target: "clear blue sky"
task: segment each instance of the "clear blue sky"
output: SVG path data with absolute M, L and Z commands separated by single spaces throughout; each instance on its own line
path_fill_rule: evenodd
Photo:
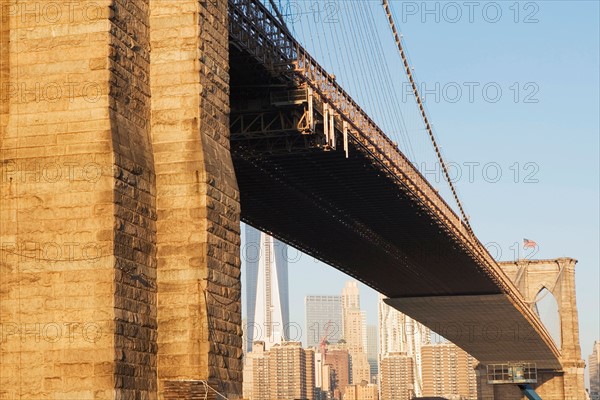
M 456 183 L 476 233 L 483 243 L 495 242 L 492 253 L 502 260 L 514 260 L 517 247 L 522 258 L 531 255 L 522 251 L 522 238 L 534 239 L 540 247 L 534 258 L 572 257 L 579 260 L 576 270 L 581 345 L 584 359 L 590 354 L 593 341 L 600 339 L 599 304 L 599 131 L 599 3 L 595 1 L 549 1 L 527 2 L 481 2 L 471 11 L 461 2 L 453 3 L 428 1 L 427 6 L 433 13 L 423 14 L 422 2 L 391 2 L 419 81 L 432 92 L 426 96 L 426 104 L 447 160 L 455 162 L 463 175 Z M 335 74 L 353 96 L 380 120 L 382 126 L 394 131 L 394 122 L 381 115 L 384 111 L 377 100 L 378 90 L 360 83 L 385 84 L 379 73 L 383 59 L 386 70 L 397 80 L 392 86 L 401 100 L 403 74 L 379 0 L 366 2 L 372 14 L 350 14 L 348 7 L 358 8 L 358 1 L 327 1 L 318 16 L 308 0 L 292 3 L 289 13 L 302 11 L 301 17 L 288 15 L 297 36 L 324 66 Z M 343 273 L 303 255 L 300 260 L 289 264 L 291 319 L 304 327 L 304 296 L 308 294 L 339 294 L 347 278 Z M 384 59 L 366 57 L 362 61 L 346 47 L 351 42 L 368 46 L 353 39 L 352 33 L 360 19 L 371 22 L 370 29 L 357 36 L 362 42 L 368 31 L 381 40 Z M 417 115 L 411 112 L 409 98 L 401 106 L 416 159 L 431 162 L 431 154 L 427 154 L 425 133 L 418 129 Z M 377 324 L 377 294 L 361 284 L 362 307 L 367 311 L 368 324 Z M 462 87 L 462 96 L 457 100 L 456 86 Z M 473 179 L 469 179 L 469 165 L 473 166 Z M 475 89 L 469 100 L 469 84 Z M 495 94 L 498 87 L 503 91 L 501 97 Z M 518 86 L 519 100 L 514 100 Z

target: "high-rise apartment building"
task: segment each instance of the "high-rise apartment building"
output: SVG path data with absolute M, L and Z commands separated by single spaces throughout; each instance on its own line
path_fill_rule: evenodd
M 347 387 L 345 393 L 343 397 L 344 400 L 379 400 L 378 391 L 378 386 L 375 384 L 370 384 L 363 382 L 364 383 L 350 385 Z
M 303 349 L 300 342 L 283 342 L 274 344 L 268 352 L 264 342 L 258 341 L 253 344 L 253 350 L 245 355 L 244 372 L 243 395 L 245 399 L 254 400 L 293 399 L 314 400 L 315 388 L 315 355 L 313 349 Z
M 414 384 L 414 357 L 408 355 L 404 352 L 390 352 L 382 357 L 380 367 L 380 387 L 381 399 L 390 400 L 412 400 L 415 395 Z
M 269 386 L 271 399 L 303 399 L 312 400 L 314 391 L 314 354 L 312 350 L 304 350 L 299 342 L 284 342 L 273 345 L 269 351 Z
M 382 358 L 390 354 L 394 354 L 403 353 L 407 356 L 413 359 L 412 366 L 413 388 L 415 396 L 422 396 L 422 370 L 421 349 L 423 345 L 430 342 L 430 330 L 426 327 L 404 314 L 389 306 L 383 301 L 384 297 L 380 295 L 378 308 L 379 328 L 379 343 L 380 365 Z
M 334 344 L 338 342 L 342 337 L 343 333 L 342 318 L 342 300 L 341 296 L 310 295 L 305 297 L 305 312 L 307 347 L 313 347 L 318 348 L 322 338 L 326 336 L 328 342 Z
M 304 350 L 305 370 L 306 400 L 315 400 L 315 394 L 317 394 L 315 383 L 315 353 L 314 349 L 310 348 Z M 301 346 L 301 342 L 297 342 Z
M 421 350 L 422 354 L 423 396 L 439 396 L 443 397 L 456 396 L 461 396 L 465 399 L 472 400 L 477 399 L 477 380 L 475 368 L 478 361 L 456 345 L 451 343 L 436 343 L 423 345 Z
M 323 377 L 322 384 L 320 389 L 322 396 L 322 400 L 328 400 L 333 398 L 329 396 L 333 394 L 333 389 L 332 380 L 333 370 L 331 365 L 323 365 L 322 373 Z
M 257 341 L 253 343 L 253 347 L 251 352 L 246 353 L 244 360 L 243 377 L 243 395 L 245 399 L 260 400 L 270 400 L 269 383 L 269 353 L 265 351 L 265 344 L 261 341 Z
M 590 390 L 590 394 L 591 400 L 600 400 L 600 341 L 595 341 L 592 353 L 588 359 L 589 376 Z
M 289 326 L 289 302 L 288 281 L 287 248 L 285 244 L 246 224 L 245 234 L 246 238 L 243 255 L 246 268 L 246 288 L 247 322 L 245 329 L 246 339 L 246 350 L 251 351 L 253 342 L 259 340 L 264 342 L 267 350 L 273 345 L 287 339 L 287 330 Z
M 343 346 L 331 346 L 325 355 L 325 359 L 324 364 L 331 366 L 331 391 L 333 391 L 334 397 L 337 400 L 341 400 L 343 394 L 350 381 L 350 357 L 347 349 L 341 348 Z

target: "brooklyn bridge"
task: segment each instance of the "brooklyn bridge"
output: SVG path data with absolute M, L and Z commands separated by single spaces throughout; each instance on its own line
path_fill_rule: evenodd
M 274 10 L 259 0 L 117 0 L 74 3 L 71 13 L 51 23 L 17 13 L 18 7 L 36 1 L 3 1 L 0 68 L 3 100 L 0 110 L 0 147 L 3 170 L 0 185 L 0 333 L 0 399 L 166 399 L 237 398 L 241 395 L 242 363 L 240 260 L 240 220 L 245 222 L 358 279 L 389 298 L 386 302 L 453 341 L 485 365 L 515 362 L 536 363 L 538 372 L 537 392 L 545 399 L 583 399 L 584 391 L 574 281 L 575 260 L 569 258 L 498 264 L 478 239 L 452 187 L 453 199 L 444 199 L 375 121 L 293 36 Z M 540 287 L 557 288 L 563 342 L 558 347 L 531 306 Z M 68 82 L 73 95 L 54 103 L 42 102 L 30 91 L 21 94 L 21 84 L 31 88 L 42 82 Z M 485 399 L 521 399 L 518 388 L 489 387 Z M 415 85 L 413 91 L 427 129 L 432 132 Z M 402 43 L 388 9 L 392 30 L 401 53 Z M 50 332 L 60 332 L 70 340 L 48 340 Z M 489 324 L 496 326 L 494 340 L 489 340 Z

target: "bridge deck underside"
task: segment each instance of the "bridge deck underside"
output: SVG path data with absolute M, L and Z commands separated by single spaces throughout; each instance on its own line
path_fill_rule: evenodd
M 432 295 L 499 293 L 498 289 L 487 275 L 479 271 L 472 260 L 455 246 L 424 212 L 419 213 L 419 207 L 402 192 L 401 188 L 378 171 L 363 154 L 351 149 L 347 160 L 341 151 L 326 152 L 318 150 L 313 152 L 248 160 L 236 158 L 234 162 L 241 192 L 242 215 L 245 220 L 304 250 L 368 284 L 389 297 Z
M 497 295 L 449 296 L 386 299 L 387 304 L 409 315 L 464 349 L 484 364 L 490 364 L 525 360 L 536 363 L 537 367 L 543 369 L 560 369 L 560 364 L 548 347 L 539 338 L 533 328 L 518 310 L 514 308 L 504 294 Z
M 463 249 L 423 210 L 419 201 L 410 195 L 404 187 L 382 171 L 382 167 L 351 141 L 348 159 L 343 150 L 325 151 L 320 148 L 312 148 L 281 154 L 270 154 L 256 143 L 261 140 L 235 141 L 236 132 L 232 132 L 232 149 L 241 198 L 242 218 L 250 224 L 269 232 L 275 236 L 355 277 L 389 297 L 464 294 L 485 294 L 500 293 L 500 289 Z M 252 61 L 232 49 L 231 80 L 233 119 L 236 111 L 236 99 L 261 96 L 259 89 L 249 91 L 243 88 L 264 84 L 273 84 Z

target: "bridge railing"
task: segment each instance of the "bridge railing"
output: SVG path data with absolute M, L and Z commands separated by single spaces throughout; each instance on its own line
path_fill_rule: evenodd
M 274 74 L 292 80 L 300 79 L 313 89 L 313 95 L 317 96 L 333 110 L 338 121 L 346 121 L 349 127 L 349 135 L 378 161 L 389 174 L 410 190 L 423 205 L 425 210 L 433 215 L 439 221 L 439 227 L 454 236 L 457 244 L 469 252 L 478 262 L 484 273 L 488 274 L 540 332 L 546 332 L 548 343 L 553 343 L 542 324 L 525 302 L 516 287 L 504 273 L 484 246 L 466 226 L 461 219 L 413 164 L 354 100 L 336 81 L 334 76 L 328 73 L 269 11 L 259 0 L 229 0 L 230 10 L 230 32 L 252 55 L 258 59 Z

